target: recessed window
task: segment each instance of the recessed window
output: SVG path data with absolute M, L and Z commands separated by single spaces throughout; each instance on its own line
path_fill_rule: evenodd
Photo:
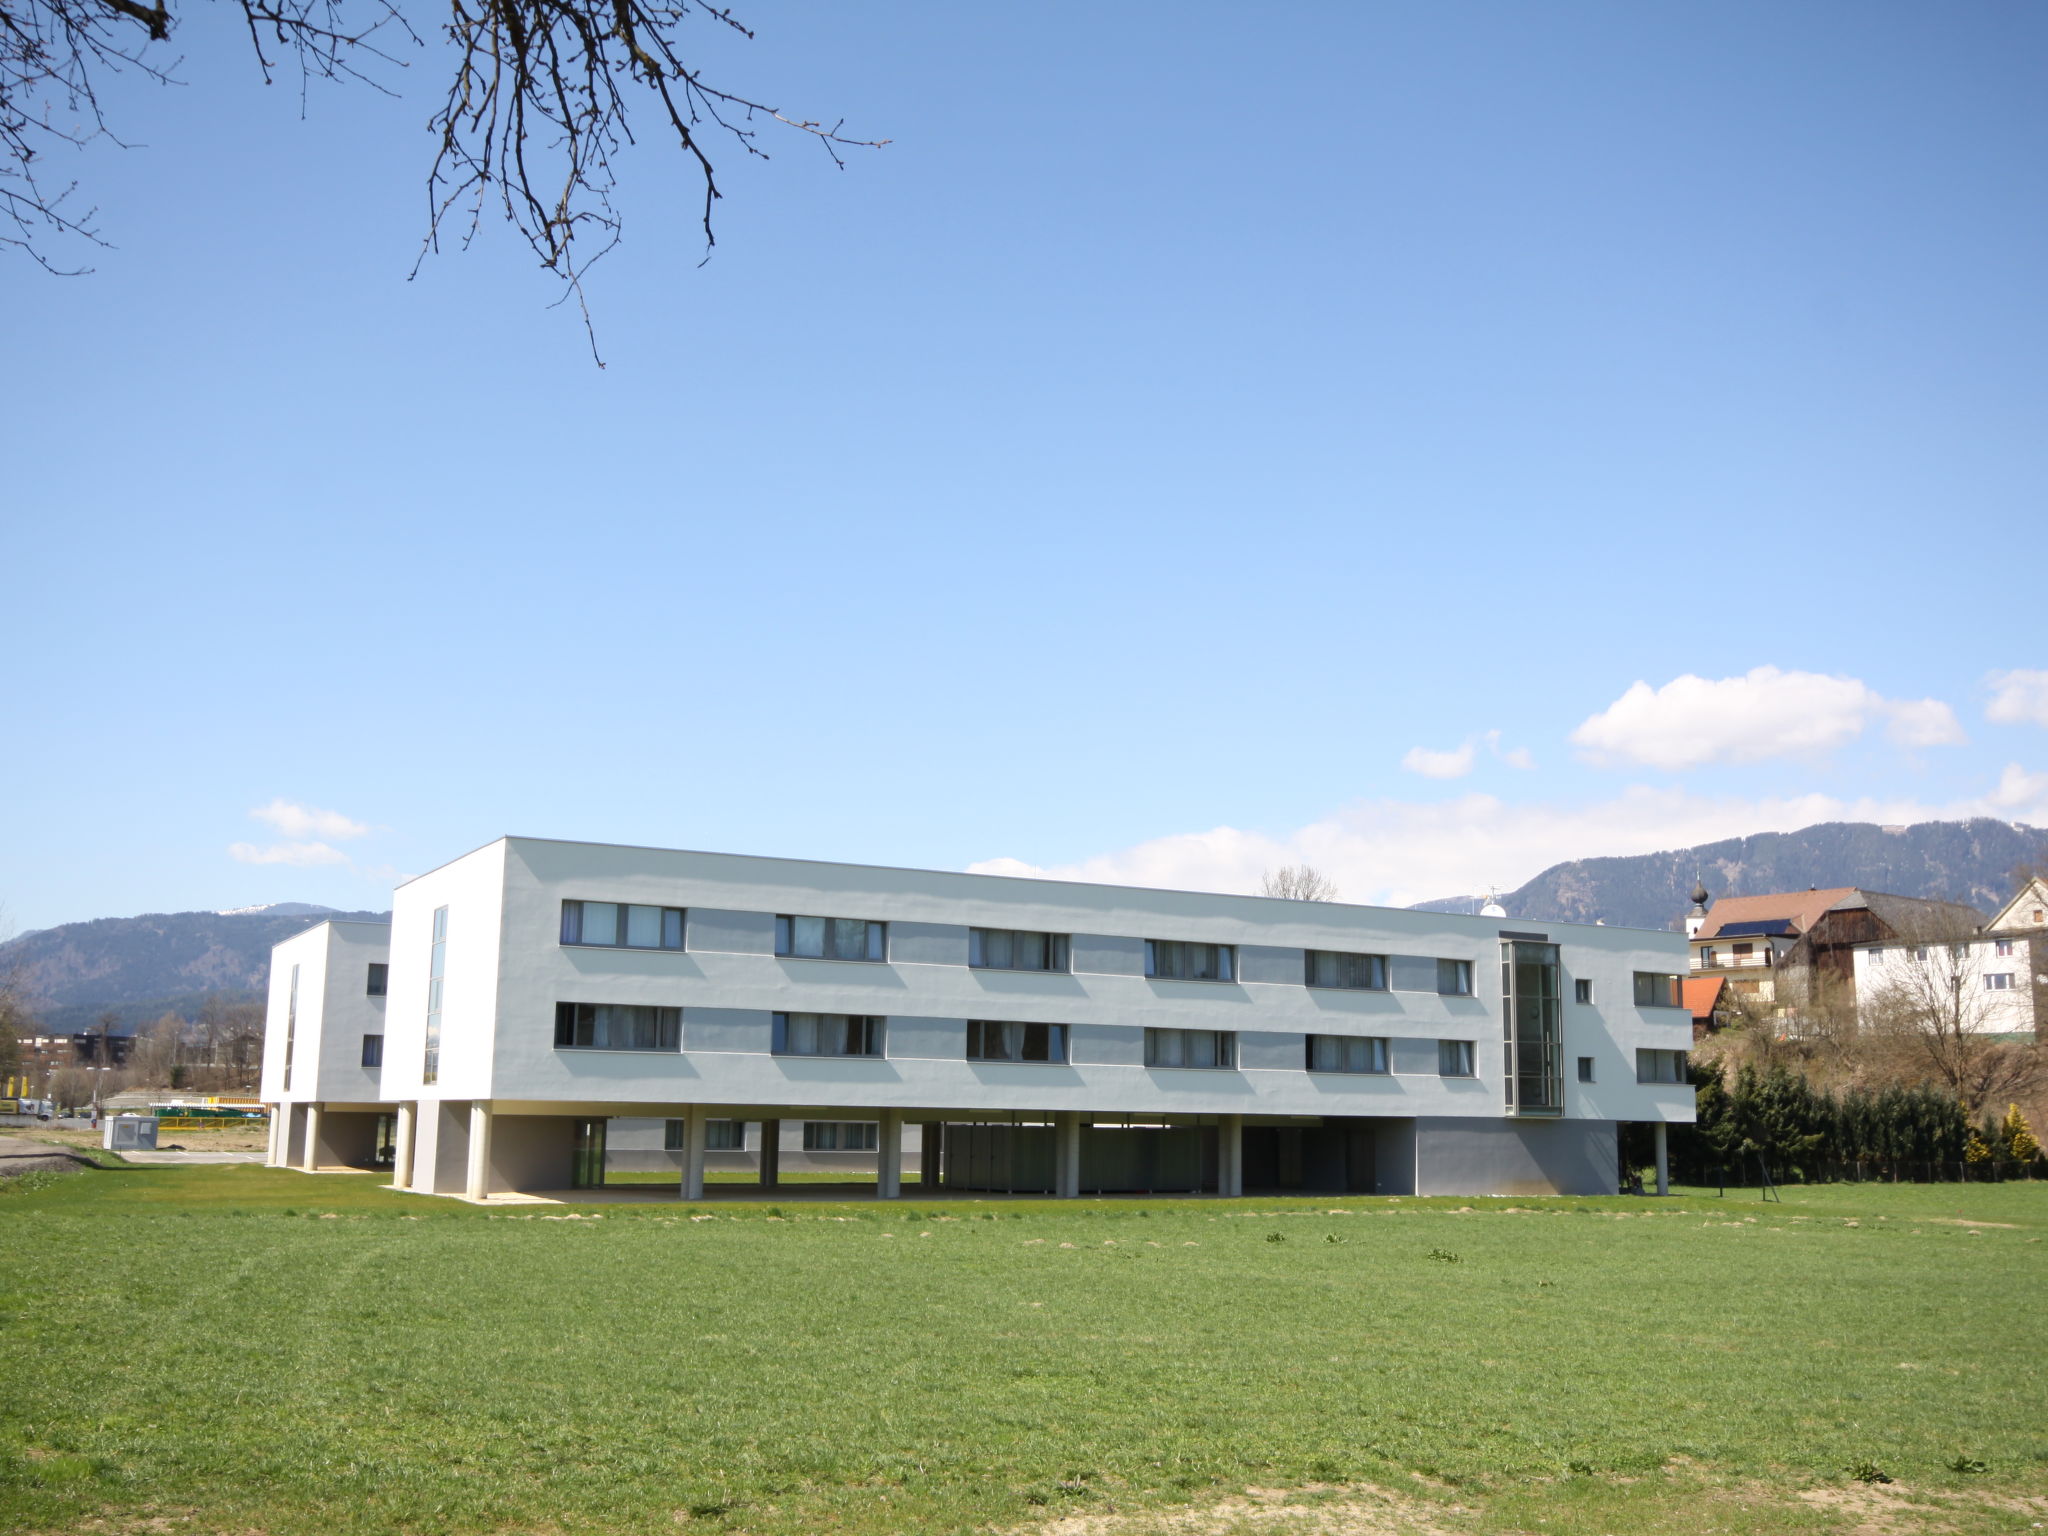
M 681 950 L 684 946 L 684 909 L 651 905 L 575 900 L 565 900 L 562 905 L 561 942 L 566 945 Z
M 1588 1056 L 1582 1056 L 1577 1059 L 1577 1080 L 1583 1083 L 1591 1083 L 1595 1082 L 1594 1069 L 1595 1058 Z
M 706 1120 L 705 1147 L 707 1151 L 744 1151 L 744 1120 Z M 685 1150 L 686 1120 L 671 1118 L 666 1121 L 664 1149 L 670 1151 Z
M 1437 990 L 1439 994 L 1453 996 L 1469 996 L 1472 992 L 1472 963 L 1467 960 L 1438 959 L 1437 964 Z
M 1382 1074 L 1388 1072 L 1386 1039 L 1377 1037 L 1350 1037 L 1312 1034 L 1307 1037 L 1306 1069 L 1312 1072 Z
M 807 1151 L 874 1151 L 878 1149 L 878 1126 L 871 1122 L 804 1122 L 802 1136 L 803 1149 Z
M 558 1002 L 556 1006 L 556 1048 L 633 1051 L 677 1051 L 680 1047 L 681 1008 L 675 1007 Z
M 1591 1005 L 1595 1002 L 1594 985 L 1592 979 L 1580 978 L 1575 980 L 1575 998 L 1577 1003 L 1583 1005 Z
M 360 1065 L 364 1068 L 382 1068 L 384 1036 L 380 1034 L 367 1034 L 362 1036 Z
M 1739 963 L 1745 959 L 1753 957 L 1755 948 L 1754 944 L 1750 942 L 1738 942 L 1731 946 L 1732 957 Z
M 1228 982 L 1234 979 L 1234 946 L 1177 941 L 1145 940 L 1146 975 L 1153 978 Z
M 1475 1045 L 1471 1040 L 1439 1040 L 1439 1072 L 1441 1076 L 1454 1077 L 1469 1077 L 1475 1075 Z
M 883 961 L 885 953 L 885 924 L 866 920 L 782 915 L 776 918 L 776 951 L 777 956 L 873 962 Z
M 437 1083 L 446 959 L 448 908 L 444 906 L 435 910 L 432 917 L 428 999 L 422 1062 L 422 1084 Z
M 1152 1067 L 1229 1069 L 1235 1066 L 1235 1036 L 1233 1032 L 1180 1029 L 1146 1028 L 1145 1033 L 1145 1066 Z
M 1637 1006 L 1652 1006 L 1675 1007 L 1680 1005 L 1679 976 L 1672 974 L 1636 972 L 1633 977 L 1634 989 L 1634 1001 Z
M 969 932 L 969 966 L 977 968 L 1061 972 L 1069 971 L 1069 939 L 1067 935 L 1032 931 L 971 928 Z
M 1305 954 L 1305 985 L 1316 988 L 1374 990 L 1385 989 L 1387 982 L 1387 963 L 1384 955 L 1308 950 Z
M 1636 1051 L 1637 1082 L 1647 1084 L 1680 1084 L 1686 1081 L 1687 1052 L 1674 1050 L 1640 1049 Z
M 1718 964 L 1718 952 L 1714 946 L 1705 946 L 1701 952 L 1701 963 L 1703 968 L 1715 968 Z
M 1004 1021 L 969 1020 L 967 1039 L 967 1060 L 994 1062 L 1064 1063 L 1067 1059 L 1067 1029 L 1065 1025 Z
M 877 1057 L 882 1055 L 882 1019 L 870 1016 L 791 1012 L 773 1014 L 772 1052 L 781 1055 L 835 1057 Z
M 1873 962 L 1877 961 L 1883 958 L 1886 953 L 1885 949 L 1881 946 L 1874 946 L 1869 949 L 1868 953 L 1869 959 Z
M 2014 953 L 2014 943 L 2010 940 L 1995 940 L 1994 945 L 1994 954 L 1998 957 L 2011 957 Z
M 1984 985 L 1987 990 L 2002 991 L 2011 989 L 2013 984 L 2013 973 L 1988 973 L 1983 976 Z
M 386 997 L 388 988 L 388 964 L 372 962 L 367 964 L 365 996 Z

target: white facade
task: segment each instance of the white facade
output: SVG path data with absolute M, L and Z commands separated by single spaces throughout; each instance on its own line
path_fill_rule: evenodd
M 2018 934 L 1993 934 L 1955 943 L 1872 943 L 1853 947 L 1855 997 L 1863 1008 L 1881 1007 L 1887 992 L 1896 989 L 1909 999 L 1940 997 L 1942 988 L 1960 985 L 1961 995 L 1951 1015 L 1963 1031 L 1991 1035 L 2030 1033 L 2036 1029 L 2034 1013 L 2035 981 L 2028 937 Z
M 577 1125 L 604 1119 L 870 1120 L 881 1125 L 878 1184 L 890 1194 L 904 1126 L 1043 1125 L 1057 1192 L 1075 1193 L 1090 1158 L 1125 1121 L 1200 1133 L 1216 1189 L 1235 1191 L 1271 1144 L 1339 1128 L 1381 1192 L 1612 1192 L 1617 1122 L 1690 1122 L 1692 1089 L 1668 1079 L 1691 1037 L 1683 1006 L 1637 1006 L 1638 976 L 1672 979 L 1687 967 L 1680 934 L 1245 897 L 508 837 L 409 882 L 395 893 L 379 1104 L 399 1114 L 399 1180 L 409 1188 L 449 1193 L 566 1186 Z M 1555 946 L 1555 1102 L 1541 1114 L 1510 1114 L 1503 1030 L 1503 943 Z M 664 1049 L 616 1050 L 557 1045 L 557 1009 L 566 1003 L 680 1009 L 679 1040 Z M 680 948 L 662 948 L 653 915 L 638 947 L 564 943 L 564 902 L 624 904 L 671 912 Z M 879 960 L 777 955 L 777 916 L 840 918 L 885 925 Z M 970 966 L 970 929 L 1020 930 L 1066 937 L 1068 967 L 1045 972 Z M 1064 1025 L 1067 1060 L 1037 1063 L 968 1059 L 969 1022 Z M 875 1019 L 875 1055 L 790 1055 L 778 1014 Z M 1228 946 L 1231 980 L 1175 980 L 1146 974 L 1148 942 Z M 1150 1030 L 1224 1032 L 1235 1044 L 1224 1067 L 1146 1065 Z M 1353 989 L 1305 985 L 1304 950 L 1378 958 L 1380 987 Z M 1310 1035 L 1361 1042 L 1350 1059 L 1385 1070 L 1309 1070 Z M 268 1049 L 280 1049 L 280 973 L 288 969 L 306 934 L 278 948 Z M 1470 996 L 1439 992 L 1439 960 L 1469 966 Z M 430 1005 L 438 991 L 437 1070 L 426 1073 Z M 1471 1076 L 1442 1071 L 1459 1053 L 1441 1042 L 1469 1042 Z M 681 1178 L 701 1177 L 706 1153 L 685 1148 Z M 438 990 L 434 986 L 436 914 L 445 914 Z M 266 1065 L 266 1098 L 301 1100 L 274 1079 Z
M 284 1108 L 272 1117 L 272 1162 L 299 1167 L 322 1151 L 307 1134 L 309 1108 L 316 1105 L 341 1113 L 372 1112 L 382 1105 L 381 1065 L 364 1065 L 366 1056 L 380 1057 L 387 999 L 379 985 L 388 969 L 389 925 L 367 921 L 325 920 L 275 946 L 272 953 L 261 1091 L 264 1101 Z M 365 1039 L 376 1039 L 377 1047 L 366 1050 Z M 330 1152 L 355 1151 L 354 1143 Z

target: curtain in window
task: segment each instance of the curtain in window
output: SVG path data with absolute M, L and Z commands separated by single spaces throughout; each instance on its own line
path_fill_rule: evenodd
M 837 919 L 833 921 L 834 930 L 834 957 L 843 960 L 864 960 L 869 958 L 868 931 L 870 924 L 860 920 Z
M 821 957 L 825 956 L 826 920 L 822 918 L 797 916 L 791 919 L 792 934 L 791 953 L 801 957 Z
M 630 947 L 656 948 L 661 945 L 662 909 L 656 906 L 633 904 L 626 908 L 626 931 L 623 942 Z
M 616 903 L 587 901 L 582 904 L 581 943 L 598 945 L 612 945 L 617 943 L 618 908 Z

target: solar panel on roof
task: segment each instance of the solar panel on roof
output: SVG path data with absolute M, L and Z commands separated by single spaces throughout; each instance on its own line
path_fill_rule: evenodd
M 1762 936 L 1791 934 L 1794 930 L 1789 919 L 1732 922 L 1721 925 L 1717 931 L 1717 937 Z

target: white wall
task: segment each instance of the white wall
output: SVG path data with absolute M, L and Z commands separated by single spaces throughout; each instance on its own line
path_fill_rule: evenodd
M 361 1067 L 362 1036 L 382 1032 L 385 1000 L 366 995 L 367 964 L 386 958 L 389 928 L 380 923 L 323 921 L 273 947 L 267 1007 L 261 1095 L 266 1102 L 375 1104 L 379 1098 L 379 1074 Z M 291 1085 L 287 1091 L 282 1077 L 292 968 L 300 969 Z
M 1968 998 L 1962 1010 L 1963 1026 L 1979 1033 L 1996 1034 L 2033 1031 L 2036 1027 L 2033 1010 L 2034 985 L 2028 942 L 2023 936 L 2008 939 L 1986 938 L 1967 941 L 1966 953 L 1958 959 L 1949 959 L 1942 944 L 1923 946 L 1896 942 L 1855 946 L 1853 952 L 1855 998 L 1860 1006 L 1868 1006 L 1892 986 L 1912 987 L 1923 966 L 1934 968 L 1935 981 L 1960 976 Z M 2009 975 L 2009 987 L 1994 991 L 1985 986 L 1986 975 Z M 1914 959 L 1918 949 L 1925 948 L 1930 956 L 1924 963 Z M 2012 950 L 2007 956 L 1996 953 L 2001 942 Z

